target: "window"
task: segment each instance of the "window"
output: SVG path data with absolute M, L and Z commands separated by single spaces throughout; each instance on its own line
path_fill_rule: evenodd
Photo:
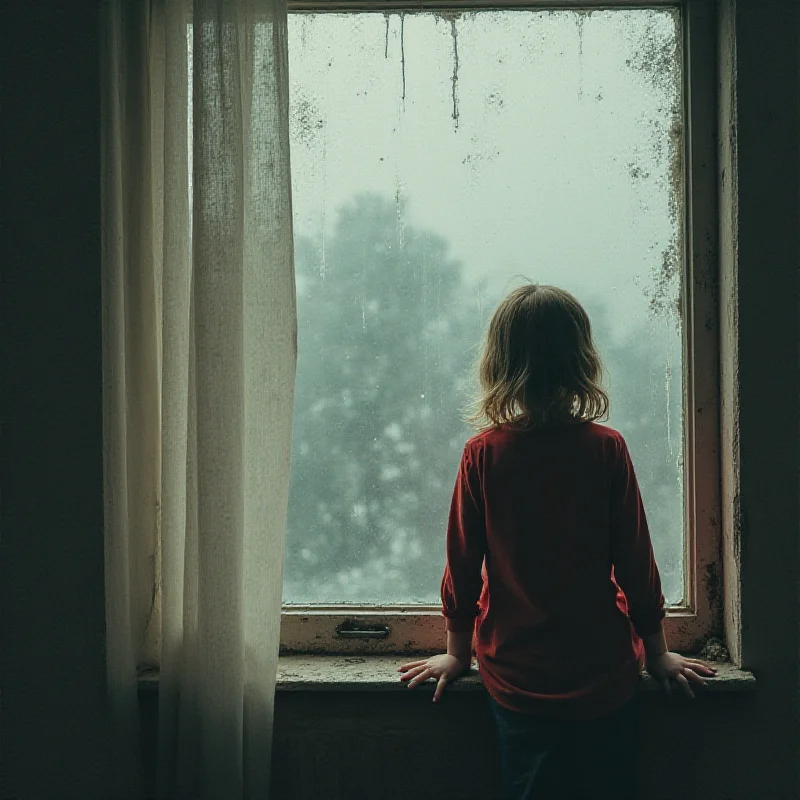
M 703 75 L 696 62 L 712 57 L 706 13 L 696 5 L 586 10 L 526 7 L 459 10 L 370 9 L 369 2 L 331 10 L 292 3 L 289 21 L 291 134 L 298 301 L 299 354 L 284 596 L 283 647 L 290 650 L 405 651 L 440 648 L 443 628 L 438 604 L 446 517 L 459 457 L 469 431 L 459 418 L 471 390 L 471 367 L 491 310 L 521 276 L 566 287 L 584 302 L 593 321 L 612 396 L 611 424 L 624 432 L 636 463 L 670 611 L 667 632 L 674 647 L 689 648 L 716 625 L 717 507 L 715 340 L 713 262 L 713 69 Z

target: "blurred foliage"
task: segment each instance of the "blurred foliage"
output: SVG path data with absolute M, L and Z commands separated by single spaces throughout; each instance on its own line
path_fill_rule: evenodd
M 379 196 L 362 194 L 340 209 L 333 235 L 324 242 L 298 236 L 295 241 L 298 300 L 298 366 L 284 596 L 286 602 L 437 602 L 444 557 L 444 528 L 458 462 L 469 431 L 460 418 L 472 388 L 471 370 L 487 319 L 500 297 L 486 297 L 485 287 L 466 283 L 461 265 L 450 256 L 447 242 L 435 233 L 404 223 L 404 208 Z M 664 349 L 655 335 L 630 336 L 623 344 L 612 340 L 604 308 L 587 305 L 607 367 L 613 403 L 612 422 L 627 438 L 639 473 L 669 599 L 680 597 L 681 510 L 680 481 L 680 391 L 674 390 L 667 406 Z M 667 416 L 671 417 L 674 453 L 669 453 Z M 676 573 L 669 590 L 669 572 Z

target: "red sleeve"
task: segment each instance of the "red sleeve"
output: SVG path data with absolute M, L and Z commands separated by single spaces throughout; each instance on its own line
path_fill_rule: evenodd
M 463 453 L 452 499 L 448 523 L 446 549 L 446 565 L 441 587 L 443 611 L 448 631 L 463 632 L 472 630 L 478 613 L 478 603 L 483 585 L 482 570 L 486 548 L 484 505 L 479 470 L 477 447 L 468 444 Z
M 664 615 L 664 600 L 658 568 L 655 561 L 645 512 L 633 465 L 625 442 L 620 435 L 616 445 L 610 485 L 611 553 L 616 581 L 626 596 L 630 617 L 637 634 L 642 637 L 657 633 Z

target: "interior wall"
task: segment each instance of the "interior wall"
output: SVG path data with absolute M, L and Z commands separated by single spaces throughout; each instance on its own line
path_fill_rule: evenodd
M 493 725 L 485 696 L 475 693 L 454 693 L 435 706 L 430 701 L 430 695 L 417 692 L 341 694 L 285 692 L 278 696 L 274 755 L 273 794 L 277 800 L 305 800 L 321 796 L 344 799 L 381 797 L 385 800 L 406 800 L 411 797 L 451 800 L 499 800 L 499 770 Z M 774 773 L 768 758 L 751 762 L 749 752 L 756 734 L 747 732 L 747 723 L 757 715 L 758 695 L 708 695 L 693 702 L 647 693 L 640 700 L 640 738 L 639 751 L 641 796 L 653 800 L 742 800 L 762 797 L 794 799 L 797 795 L 786 778 Z
M 800 731 L 798 707 L 798 621 L 796 610 L 798 581 L 797 541 L 800 509 L 796 478 L 800 472 L 800 419 L 796 402 L 800 393 L 798 305 L 798 251 L 800 247 L 798 192 L 800 126 L 797 93 L 799 4 L 772 0 L 735 0 L 736 56 L 735 60 L 737 212 L 732 218 L 737 280 L 736 325 L 738 392 L 739 503 L 733 510 L 740 528 L 741 663 L 760 679 L 759 699 L 748 725 L 761 733 L 748 752 L 749 767 L 759 765 L 765 775 L 771 767 L 786 783 L 785 796 L 800 797 L 800 764 L 796 758 Z
M 0 54 L 2 73 L 2 333 L 2 484 L 0 498 L 0 681 L 0 798 L 113 798 L 106 789 L 113 767 L 106 743 L 101 447 L 98 33 L 95 3 L 66 0 L 5 0 L 0 11 Z M 798 69 L 797 8 L 779 0 L 720 0 L 735 16 L 738 39 L 738 224 L 728 242 L 738 255 L 737 342 L 741 388 L 737 397 L 739 426 L 742 584 L 741 647 L 743 663 L 757 673 L 760 688 L 752 695 L 704 697 L 692 704 L 650 695 L 642 700 L 642 778 L 651 800 L 796 798 L 800 793 L 797 771 L 799 645 L 797 628 L 799 435 L 793 397 L 798 398 Z M 455 695 L 434 709 L 423 695 L 283 694 L 277 698 L 275 797 L 292 800 L 304 782 L 327 799 L 399 795 L 400 785 L 423 797 L 491 798 L 496 770 L 491 727 L 480 695 Z M 145 734 L 152 742 L 155 718 L 152 697 L 144 702 Z
M 430 694 L 419 691 L 379 692 L 291 692 L 279 692 L 276 705 L 272 792 L 273 800 L 306 800 L 319 797 L 344 800 L 379 797 L 383 800 L 436 797 L 442 800 L 500 800 L 499 769 L 494 728 L 486 696 L 476 692 L 451 693 L 434 707 Z M 748 724 L 758 717 L 759 694 L 706 695 L 693 701 L 646 692 L 639 700 L 639 751 L 641 796 L 653 800 L 751 800 L 760 796 L 784 800 L 797 800 L 791 782 L 770 758 L 752 759 L 750 750 L 763 732 L 748 731 Z M 149 690 L 141 695 L 147 785 L 153 790 L 155 778 L 155 754 L 152 735 L 157 725 L 157 695 Z
M 0 798 L 102 798 L 107 774 L 105 714 L 103 527 L 101 429 L 98 30 L 95 2 L 4 0 L 0 9 L 0 67 L 2 74 L 2 160 L 0 167 L 2 190 L 2 287 L 0 291 L 2 335 L 2 405 L 0 514 L 0 667 L 2 686 L 0 721 Z

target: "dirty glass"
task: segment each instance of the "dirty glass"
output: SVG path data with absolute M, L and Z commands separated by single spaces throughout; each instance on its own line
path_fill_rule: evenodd
M 676 10 L 594 10 L 498 10 L 463 13 L 296 13 L 289 18 L 291 146 L 299 324 L 299 352 L 284 598 L 288 603 L 437 603 L 444 558 L 445 523 L 461 449 L 470 432 L 460 417 L 474 387 L 470 369 L 489 316 L 502 296 L 525 279 L 562 286 L 582 300 L 592 318 L 612 400 L 611 424 L 625 434 L 638 472 L 668 603 L 683 598 L 683 388 L 681 294 L 683 251 L 683 144 L 681 30 Z

